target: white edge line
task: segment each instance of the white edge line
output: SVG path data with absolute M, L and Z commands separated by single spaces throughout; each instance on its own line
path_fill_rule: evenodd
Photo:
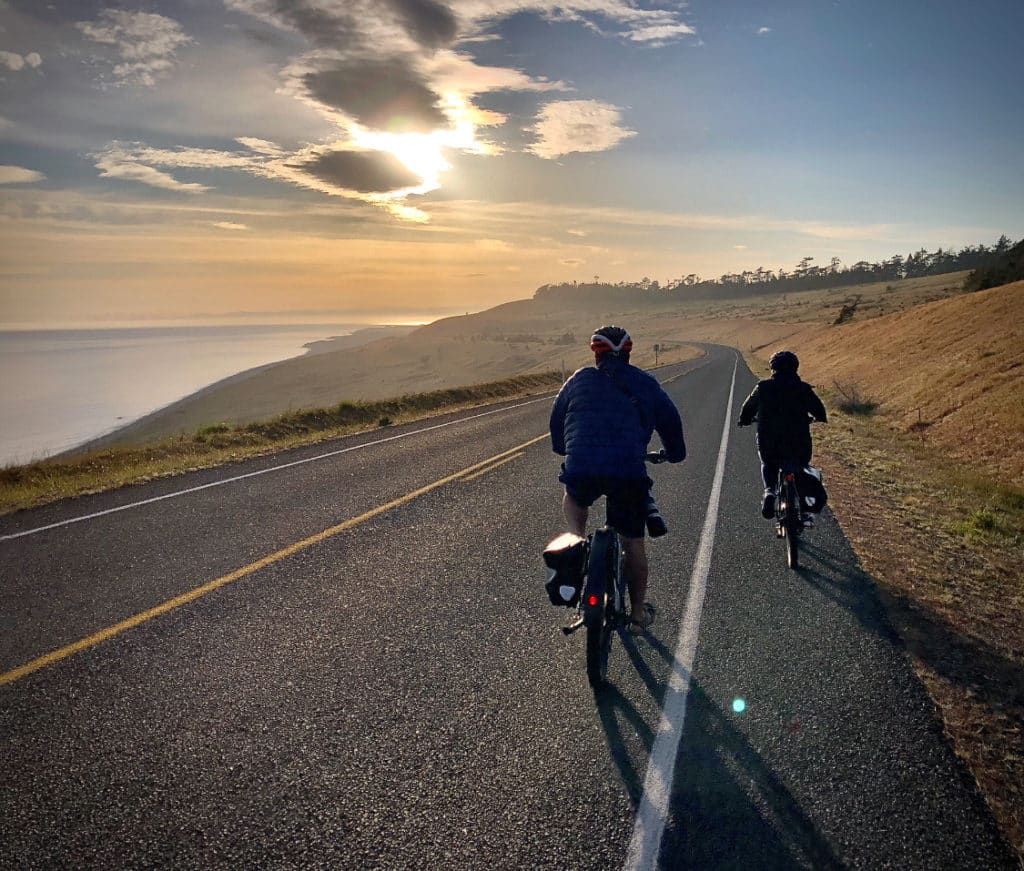
M 546 399 L 555 394 L 546 393 L 541 396 L 518 404 L 488 411 L 397 435 L 353 446 L 252 472 L 215 481 L 205 484 L 134 502 L 97 512 L 14 533 L 0 535 L 0 542 L 28 536 L 92 519 L 192 493 L 312 462 L 442 428 L 499 413 L 524 407 Z M 673 376 L 664 383 L 681 376 Z
M 661 718 L 649 758 L 642 793 L 624 868 L 628 871 L 652 871 L 658 867 L 660 847 L 667 820 L 677 754 L 682 735 L 693 665 L 697 646 L 700 622 L 710 568 L 730 431 L 731 415 L 738 362 L 738 357 L 734 367 L 715 473 L 704 524 L 692 573 L 686 608 L 679 634 L 669 682 L 665 692 Z
M 492 410 L 423 428 L 356 445 L 256 471 L 219 480 L 93 513 L 10 534 L 0 535 L 0 541 L 10 540 L 35 534 L 61 527 L 192 493 L 316 461 L 423 433 L 491 415 L 524 407 L 548 398 L 553 394 L 544 394 L 543 396 L 514 405 Z

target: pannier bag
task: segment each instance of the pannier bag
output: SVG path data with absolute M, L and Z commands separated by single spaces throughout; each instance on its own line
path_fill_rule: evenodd
M 817 514 L 821 512 L 827 501 L 827 494 L 823 484 L 821 471 L 814 467 L 808 466 L 800 471 L 797 476 L 797 489 L 799 493 L 804 511 Z
M 569 532 L 560 535 L 548 544 L 543 555 L 547 570 L 547 579 L 545 587 L 552 604 L 557 606 L 576 607 L 580 597 L 586 568 L 586 540 Z

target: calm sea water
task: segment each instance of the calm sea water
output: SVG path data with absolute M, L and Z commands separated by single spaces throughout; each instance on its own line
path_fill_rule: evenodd
M 0 331 L 0 465 L 23 463 L 65 450 L 117 428 L 223 378 L 260 365 L 302 355 L 305 343 L 350 333 L 366 325 L 322 324 L 314 325 L 183 327 L 37 331 Z

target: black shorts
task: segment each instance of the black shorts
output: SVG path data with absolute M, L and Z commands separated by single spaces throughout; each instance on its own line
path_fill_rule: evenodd
M 606 523 L 625 538 L 643 538 L 652 482 L 650 478 L 618 478 L 599 476 L 575 476 L 568 478 L 563 474 L 558 479 L 565 484 L 566 491 L 575 502 L 584 508 L 589 508 L 601 495 L 606 496 Z

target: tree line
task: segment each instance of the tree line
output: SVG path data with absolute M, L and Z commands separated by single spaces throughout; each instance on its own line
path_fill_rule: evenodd
M 860 261 L 846 267 L 836 256 L 826 265 L 816 264 L 813 257 L 804 257 L 792 270 L 759 268 L 736 273 L 727 273 L 713 279 L 704 279 L 695 273 L 667 281 L 664 285 L 645 277 L 637 282 L 602 283 L 597 275 L 592 283 L 568 282 L 543 285 L 535 291 L 534 300 L 557 299 L 567 301 L 598 301 L 618 299 L 625 294 L 635 301 L 638 297 L 652 301 L 725 298 L 784 293 L 921 277 L 984 268 L 1001 261 L 1022 247 L 1024 240 L 1016 245 L 1004 234 L 992 245 L 966 246 L 958 251 L 940 248 L 932 253 L 923 248 L 905 256 L 898 254 L 879 262 Z

